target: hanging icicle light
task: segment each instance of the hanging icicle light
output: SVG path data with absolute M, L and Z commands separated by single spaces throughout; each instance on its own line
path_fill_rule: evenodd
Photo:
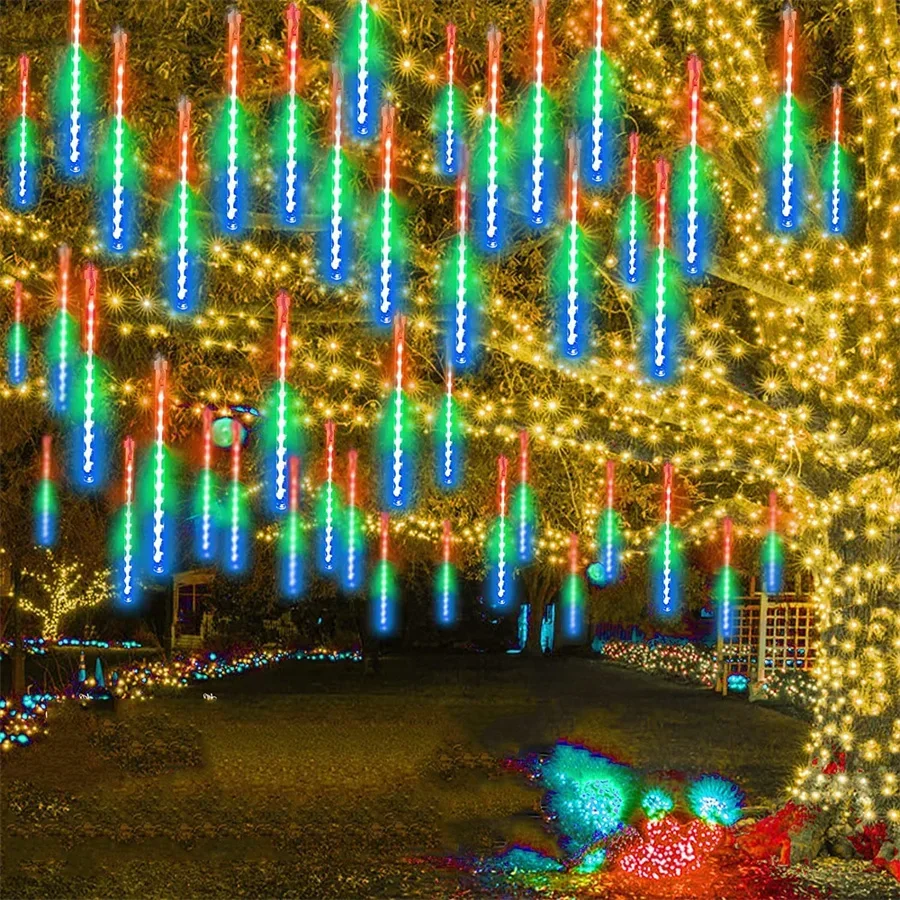
M 768 530 L 761 547 L 760 554 L 760 566 L 762 590 L 769 595 L 779 595 L 783 589 L 784 559 L 784 543 L 777 529 L 778 509 L 776 492 L 772 491 L 769 495 L 768 520 Z
M 596 538 L 599 554 L 599 562 L 602 568 L 602 585 L 616 583 L 621 576 L 621 553 L 624 543 L 620 517 L 615 508 L 615 464 L 613 460 L 606 460 L 606 506 L 598 522 Z
M 123 501 L 115 534 L 116 538 L 113 548 L 113 563 L 115 596 L 118 603 L 127 606 L 134 604 L 138 597 L 139 589 L 137 578 L 137 533 L 135 502 L 135 444 L 132 436 L 126 436 L 123 443 L 124 456 L 123 467 Z
M 318 498 L 316 522 L 318 531 L 317 548 L 317 564 L 320 573 L 327 576 L 332 575 L 337 571 L 337 557 L 339 545 L 339 531 L 343 518 L 343 503 L 335 481 L 335 424 L 328 420 L 325 424 L 326 443 L 325 454 L 325 480 Z
M 432 120 L 432 127 L 436 140 L 435 155 L 438 172 L 446 178 L 456 177 L 460 172 L 464 150 L 463 114 L 465 99 L 463 93 L 456 85 L 456 26 L 452 23 L 447 25 L 446 34 L 446 83 L 439 94 Z
M 374 569 L 370 583 L 370 626 L 373 634 L 381 638 L 388 638 L 396 633 L 398 626 L 398 598 L 399 594 L 395 569 L 389 558 L 389 514 L 382 511 L 380 519 L 379 559 Z
M 616 165 L 616 138 L 618 127 L 620 99 L 617 75 L 604 49 L 604 9 L 603 0 L 594 0 L 593 47 L 583 67 L 577 97 L 576 119 L 581 152 L 580 157 L 581 172 L 586 185 L 605 188 L 612 184 Z
M 651 549 L 650 563 L 654 610 L 659 616 L 668 617 L 680 611 L 683 585 L 683 554 L 681 533 L 674 525 L 674 470 L 671 462 L 666 462 L 663 469 L 663 487 L 662 520 Z
M 286 63 L 286 89 L 276 120 L 272 145 L 277 187 L 274 196 L 276 212 L 281 224 L 287 227 L 297 226 L 302 222 L 306 207 L 306 197 L 311 161 L 311 149 L 309 137 L 310 117 L 308 108 L 299 96 L 300 62 L 300 33 L 301 13 L 295 3 L 290 3 L 286 9 L 285 59 Z
M 178 541 L 176 533 L 176 512 L 177 508 L 176 481 L 171 453 L 167 445 L 168 364 L 165 359 L 157 358 L 154 363 L 153 400 L 153 443 L 141 475 L 141 504 L 143 523 L 142 543 L 147 556 L 145 570 L 153 579 L 166 579 L 175 569 Z
M 68 310 L 71 253 L 67 245 L 61 245 L 59 249 L 58 294 L 58 311 L 54 317 L 48 330 L 46 353 L 49 371 L 48 375 L 50 399 L 53 410 L 57 415 L 66 415 L 70 409 L 73 375 L 79 367 L 80 348 L 74 336 L 77 332 L 77 324 Z
M 292 602 L 301 598 L 305 589 L 305 573 L 304 569 L 305 549 L 305 535 L 299 509 L 300 487 L 300 458 L 292 455 L 289 460 L 289 503 L 287 515 L 282 525 L 278 546 L 279 585 L 281 599 Z
M 774 227 L 780 232 L 794 233 L 802 226 L 801 205 L 806 186 L 806 156 L 804 115 L 797 101 L 797 12 L 788 1 L 782 11 L 782 93 L 769 135 L 768 145 L 770 181 L 770 202 Z
M 320 233 L 320 264 L 322 276 L 326 284 L 335 285 L 344 283 L 350 275 L 354 250 L 354 224 L 355 194 L 350 164 L 345 151 L 343 134 L 344 98 L 340 67 L 336 65 L 332 68 L 331 91 L 330 149 L 327 156 L 323 179 L 320 189 L 320 202 L 324 226 Z
M 394 192 L 394 168 L 397 151 L 395 132 L 396 108 L 390 104 L 382 109 L 381 145 L 381 187 L 376 200 L 375 220 L 376 226 L 371 229 L 368 242 L 369 282 L 373 320 L 376 326 L 390 326 L 402 305 L 407 279 L 408 249 L 402 211 Z
M 584 640 L 586 627 L 586 593 L 583 579 L 579 571 L 579 542 L 577 533 L 571 533 L 569 537 L 569 571 L 561 586 L 560 599 L 559 622 L 563 638 L 567 643 L 577 643 Z
M 393 358 L 393 385 L 381 422 L 381 447 L 382 491 L 383 505 L 394 510 L 406 510 L 410 508 L 414 496 L 416 463 L 415 456 L 416 437 L 414 423 L 404 385 L 404 374 L 406 354 L 406 317 L 399 316 L 395 319 Z
M 594 268 L 586 238 L 579 223 L 579 198 L 578 141 L 572 136 L 568 143 L 568 166 L 565 211 L 565 229 L 551 269 L 551 287 L 557 310 L 557 329 L 560 352 L 567 360 L 578 361 L 588 352 L 591 335 L 591 313 L 594 289 L 592 272 Z
M 289 503 L 288 460 L 291 455 L 300 455 L 303 451 L 303 408 L 300 399 L 288 381 L 288 367 L 290 359 L 291 334 L 290 329 L 290 296 L 285 290 L 278 290 L 275 302 L 275 362 L 276 380 L 268 395 L 261 430 L 261 449 L 265 482 L 266 505 L 271 515 L 279 516 L 287 512 Z
M 94 114 L 93 65 L 83 48 L 83 0 L 70 0 L 70 41 L 65 53 L 55 93 L 55 114 L 57 138 L 56 143 L 59 155 L 61 170 L 66 177 L 80 179 L 85 177 L 89 171 Z
M 647 268 L 648 230 L 647 222 L 649 217 L 645 202 L 638 196 L 639 136 L 633 131 L 629 136 L 628 181 L 628 194 L 617 223 L 621 278 L 626 287 L 632 290 L 638 289 L 644 282 Z
M 445 490 L 455 490 L 461 483 L 464 464 L 465 442 L 464 423 L 462 413 L 453 392 L 454 387 L 453 366 L 448 362 L 446 369 L 445 388 L 440 405 L 437 411 L 434 432 L 435 444 L 434 448 L 435 474 L 436 483 Z
M 163 220 L 163 253 L 165 289 L 170 308 L 175 314 L 188 314 L 196 311 L 201 293 L 203 264 L 201 250 L 203 237 L 200 229 L 197 211 L 197 198 L 189 180 L 189 170 L 191 143 L 191 103 L 183 97 L 178 106 L 179 131 L 178 136 L 178 180 Z
M 442 527 L 442 551 L 441 562 L 436 571 L 434 584 L 435 612 L 435 621 L 439 628 L 448 628 L 456 625 L 458 617 L 458 578 L 456 568 L 452 560 L 452 528 L 450 520 L 444 520 Z
M 561 162 L 561 142 L 556 104 L 545 87 L 545 75 L 548 38 L 547 27 L 547 0 L 533 0 L 534 12 L 533 37 L 533 82 L 528 92 L 518 133 L 520 146 L 519 157 L 522 162 L 522 184 L 521 193 L 526 221 L 531 228 L 542 229 L 553 223 L 557 200 Z
M 503 614 L 510 611 L 515 606 L 515 585 L 512 564 L 514 557 L 516 543 L 508 513 L 508 459 L 501 455 L 498 459 L 498 514 L 488 536 L 487 569 L 486 591 L 492 612 Z
M 134 135 L 125 115 L 126 108 L 127 34 L 119 28 L 113 34 L 112 116 L 98 167 L 101 219 L 101 227 L 108 253 L 119 254 L 129 251 L 134 247 L 137 201 L 140 194 L 140 172 Z
M 652 276 L 647 280 L 643 307 L 645 341 L 645 354 L 647 358 L 647 374 L 654 380 L 667 383 L 673 380 L 677 372 L 681 320 L 683 313 L 683 300 L 676 268 L 669 256 L 667 246 L 669 227 L 669 164 L 660 158 L 657 162 L 657 196 L 655 225 L 656 247 L 652 269 Z
M 699 142 L 700 99 L 702 63 L 699 57 L 693 54 L 688 57 L 688 85 L 689 135 L 688 146 L 677 156 L 674 177 L 674 221 L 677 249 L 683 272 L 690 277 L 699 277 L 705 274 L 712 246 L 714 188 L 708 173 L 709 161 Z
M 202 461 L 194 498 L 194 556 L 197 561 L 208 565 L 214 563 L 218 555 L 219 535 L 218 484 L 212 461 L 213 445 L 213 422 L 214 412 L 209 406 L 203 409 L 202 422 Z
M 468 236 L 469 184 L 467 174 L 463 168 L 457 180 L 456 215 L 456 236 L 451 242 L 445 261 L 442 286 L 445 311 L 445 327 L 446 355 L 453 367 L 462 371 L 473 371 L 479 358 L 480 324 L 480 309 L 482 301 L 482 285 L 474 264 Z
M 363 514 L 359 506 L 358 491 L 358 453 L 355 449 L 348 452 L 347 505 L 344 517 L 341 582 L 343 589 L 348 593 L 354 593 L 360 590 L 365 583 L 365 572 L 366 550 L 363 528 Z
M 18 386 L 24 383 L 28 375 L 29 335 L 23 321 L 23 286 L 21 282 L 15 280 L 13 299 L 13 320 L 7 335 L 7 379 L 11 385 Z
M 58 537 L 59 515 L 59 503 L 56 485 L 53 479 L 52 464 L 52 435 L 44 435 L 42 439 L 41 474 L 34 501 L 33 520 L 34 541 L 39 547 L 49 548 L 55 546 Z
M 31 209 L 37 200 L 38 172 L 40 161 L 39 135 L 36 123 L 29 115 L 30 91 L 30 61 L 28 55 L 21 55 L 19 59 L 19 77 L 17 115 L 14 119 L 7 138 L 6 156 L 8 163 L 8 188 L 11 205 L 16 209 L 23 211 Z
M 380 22 L 368 0 L 358 0 L 352 13 L 350 23 L 342 45 L 342 60 L 346 78 L 347 113 L 351 135 L 358 140 L 365 141 L 377 136 L 379 123 L 378 117 L 382 102 L 382 93 L 385 67 Z
M 491 27 L 488 33 L 487 106 L 475 146 L 472 167 L 472 181 L 474 197 L 474 228 L 478 245 L 485 253 L 492 254 L 502 251 L 506 245 L 508 227 L 507 210 L 510 182 L 508 151 L 509 140 L 499 115 L 500 91 L 500 58 L 501 36 L 497 28 Z
M 849 224 L 853 189 L 851 174 L 851 158 L 842 145 L 842 87 L 836 83 L 832 89 L 832 107 L 831 144 L 824 163 L 823 172 L 824 209 L 827 231 L 835 235 L 845 235 Z
M 231 465 L 231 476 L 227 492 L 226 509 L 227 524 L 223 542 L 225 571 L 232 575 L 244 574 L 249 561 L 250 515 L 249 503 L 241 479 L 243 429 L 239 420 L 235 417 L 232 421 Z
M 718 573 L 714 590 L 714 598 L 718 605 L 720 630 L 722 635 L 726 637 L 731 635 L 734 623 L 734 606 L 740 594 L 740 587 L 737 575 L 732 564 L 733 527 L 731 518 L 727 517 L 723 521 L 723 554 L 722 565 Z
M 212 204 L 220 231 L 227 236 L 241 236 L 248 227 L 251 201 L 251 167 L 252 151 L 246 113 L 241 98 L 242 67 L 241 54 L 241 14 L 233 7 L 228 13 L 228 36 L 226 48 L 226 100 L 211 145 L 210 161 L 212 174 Z
M 105 374 L 97 357 L 98 337 L 98 270 L 92 263 L 84 266 L 84 300 L 82 314 L 82 329 L 83 351 L 80 358 L 79 382 L 75 392 L 72 414 L 74 434 L 71 444 L 72 454 L 73 479 L 76 486 L 89 491 L 99 490 L 106 481 L 107 424 L 106 387 Z
M 512 497 L 512 515 L 514 520 L 516 560 L 520 566 L 529 565 L 534 559 L 536 542 L 537 520 L 537 505 L 533 489 L 529 483 L 529 470 L 530 462 L 528 438 L 528 432 L 523 428 L 519 433 L 519 480 Z

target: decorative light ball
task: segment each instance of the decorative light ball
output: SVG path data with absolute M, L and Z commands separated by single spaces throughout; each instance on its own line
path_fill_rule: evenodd
M 598 562 L 593 562 L 587 567 L 586 574 L 588 581 L 595 586 L 602 587 L 606 585 L 607 581 L 606 572 L 602 563 Z
M 212 438 L 215 445 L 220 448 L 230 448 L 232 444 L 232 425 L 233 417 L 227 416 L 223 416 L 215 420 L 212 425 Z M 240 436 L 242 445 L 246 438 L 247 430 L 243 423 L 240 423 Z

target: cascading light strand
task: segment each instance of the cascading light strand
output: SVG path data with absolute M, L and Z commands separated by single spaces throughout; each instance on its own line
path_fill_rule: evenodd
M 30 209 L 37 200 L 38 170 L 40 158 L 40 151 L 38 130 L 35 122 L 29 115 L 30 91 L 30 58 L 26 55 L 20 55 L 18 68 L 19 76 L 17 114 L 10 129 L 7 141 L 7 158 L 9 166 L 8 184 L 10 201 L 14 208 L 24 211 Z
M 57 143 L 63 174 L 71 178 L 84 178 L 89 170 L 94 107 L 92 64 L 83 48 L 83 0 L 70 0 L 70 41 L 64 57 L 56 90 Z
M 657 181 L 655 227 L 656 246 L 653 265 L 653 277 L 648 280 L 644 305 L 645 352 L 648 357 L 647 373 L 652 379 L 665 383 L 672 381 L 677 373 L 677 355 L 680 337 L 679 332 L 682 310 L 682 301 L 675 268 L 669 257 L 667 246 L 670 218 L 669 184 L 670 168 L 666 160 L 659 158 L 656 165 Z
M 274 493 L 274 508 L 279 511 L 285 511 L 288 505 L 287 416 L 287 365 L 290 330 L 290 297 L 286 291 L 280 290 L 276 298 L 276 343 L 277 365 L 276 439 Z
M 305 587 L 304 567 L 303 562 L 305 555 L 305 539 L 300 513 L 300 458 L 292 455 L 289 460 L 289 501 L 288 512 L 283 524 L 278 546 L 280 594 L 284 600 L 294 601 L 302 597 Z
M 604 49 L 604 0 L 594 0 L 593 27 L 593 47 L 583 67 L 577 99 L 577 113 L 578 133 L 581 143 L 581 171 L 587 186 L 605 188 L 611 186 L 616 166 L 616 138 L 620 105 L 618 77 Z
M 613 460 L 606 460 L 606 505 L 598 523 L 597 534 L 597 543 L 599 551 L 599 561 L 603 570 L 603 585 L 616 583 L 621 575 L 621 553 L 624 543 L 620 518 L 615 508 L 615 464 Z
M 147 495 L 146 507 L 149 511 L 145 530 L 148 559 L 147 571 L 150 576 L 158 579 L 168 577 L 174 569 L 174 560 L 177 538 L 175 534 L 174 507 L 175 478 L 171 470 L 171 461 L 167 441 L 168 375 L 168 362 L 159 356 L 154 363 L 153 396 L 153 442 L 150 461 L 143 480 L 150 485 L 144 490 Z
M 406 281 L 407 248 L 401 213 L 394 191 L 394 168 L 397 151 L 395 132 L 396 108 L 390 104 L 382 108 L 381 145 L 381 187 L 376 202 L 376 226 L 371 232 L 369 249 L 370 267 L 370 289 L 374 324 L 382 327 L 391 325 L 401 304 Z
M 138 580 L 135 496 L 135 442 L 129 434 L 123 441 L 124 458 L 123 463 L 123 503 L 119 515 L 118 542 L 114 550 L 114 562 L 116 599 L 119 603 L 128 606 L 134 604 L 138 596 L 139 584 Z
M 58 536 L 59 514 L 59 504 L 56 485 L 53 479 L 52 462 L 52 435 L 43 435 L 42 440 L 41 467 L 40 478 L 34 501 L 33 522 L 34 540 L 37 545 L 46 548 L 55 546 Z
M 24 383 L 28 375 L 28 364 L 29 336 L 23 321 L 23 302 L 24 290 L 21 281 L 15 281 L 13 299 L 13 320 L 7 336 L 7 379 L 11 385 L 18 386 Z
M 570 644 L 584 640 L 586 621 L 586 593 L 583 579 L 579 572 L 580 567 L 578 534 L 573 532 L 569 537 L 569 572 L 563 582 L 560 595 L 560 610 L 559 621 L 564 640 Z
M 452 363 L 448 362 L 446 367 L 445 388 L 441 403 L 436 413 L 435 442 L 435 473 L 437 485 L 446 490 L 453 490 L 460 486 L 462 477 L 465 439 L 462 415 L 457 401 L 454 395 L 454 373 Z
M 308 109 L 299 96 L 300 60 L 300 37 L 301 11 L 293 1 L 286 8 L 285 60 L 286 70 L 286 91 L 276 123 L 273 145 L 277 185 L 275 196 L 276 211 L 282 224 L 289 227 L 299 225 L 303 219 L 305 190 L 310 167 L 309 118 Z
M 435 134 L 437 169 L 444 177 L 456 177 L 460 170 L 464 148 L 463 120 L 462 116 L 464 100 L 462 93 L 456 84 L 456 26 L 449 22 L 446 29 L 446 83 L 439 95 L 432 125 Z
M 852 181 L 850 171 L 850 158 L 842 145 L 842 87 L 836 83 L 832 89 L 831 145 L 825 159 L 823 174 L 823 189 L 825 197 L 824 209 L 828 233 L 836 235 L 845 235 L 849 224 L 852 193 Z
M 662 521 L 651 551 L 651 578 L 655 610 L 658 615 L 665 617 L 672 615 L 680 609 L 683 578 L 682 542 L 680 533 L 674 524 L 674 469 L 671 462 L 665 462 L 663 469 Z
M 559 248 L 555 256 L 551 272 L 552 291 L 556 300 L 558 344 L 561 353 L 567 360 L 578 361 L 584 357 L 589 347 L 591 332 L 591 299 L 593 290 L 592 265 L 586 246 L 586 240 L 579 222 L 579 147 L 577 139 L 573 135 L 568 142 L 568 168 L 565 207 L 565 226 Z
M 504 127 L 500 120 L 499 108 L 500 100 L 500 83 L 501 33 L 492 26 L 488 33 L 488 60 L 486 108 L 473 161 L 473 182 L 475 198 L 475 230 L 481 250 L 490 254 L 500 252 L 506 244 L 507 220 L 507 199 L 509 175 L 507 171 L 507 141 Z
M 621 279 L 627 288 L 636 289 L 643 284 L 646 273 L 646 260 L 648 239 L 647 216 L 646 207 L 638 192 L 639 148 L 639 135 L 633 131 L 629 136 L 628 181 L 628 192 L 625 203 L 618 220 L 618 230 Z
M 225 570 L 232 575 L 241 575 L 247 568 L 249 552 L 249 511 L 244 489 L 241 481 L 243 428 L 240 421 L 236 417 L 232 419 L 232 429 L 230 479 L 227 501 L 227 535 L 224 542 Z
M 481 292 L 481 282 L 475 270 L 468 238 L 469 180 L 465 170 L 461 169 L 457 181 L 456 211 L 456 235 L 451 242 L 445 261 L 443 279 L 443 293 L 446 316 L 445 332 L 446 356 L 455 369 L 462 371 L 471 371 L 478 363 Z
M 358 453 L 355 449 L 348 452 L 347 506 L 345 517 L 342 577 L 342 584 L 345 591 L 353 593 L 361 589 L 365 582 L 365 542 L 363 530 L 363 514 L 359 507 L 358 492 Z
M 688 57 L 687 66 L 688 73 L 687 98 L 689 115 L 688 120 L 688 145 L 678 156 L 675 167 L 673 213 L 678 253 L 684 273 L 690 277 L 702 276 L 706 270 L 711 246 L 713 186 L 707 174 L 708 165 L 705 153 L 699 145 L 702 64 L 699 57 L 693 54 Z
M 343 65 L 347 78 L 348 118 L 351 134 L 356 140 L 365 141 L 377 136 L 379 124 L 379 110 L 382 104 L 382 89 L 385 65 L 383 55 L 380 22 L 369 0 L 357 0 L 343 43 Z
M 399 316 L 395 319 L 393 357 L 393 385 L 381 425 L 382 483 L 383 505 L 391 509 L 406 510 L 411 506 L 415 484 L 415 433 L 404 386 L 406 358 L 406 316 Z
M 379 558 L 370 581 L 370 626 L 373 634 L 381 638 L 387 638 L 395 635 L 398 625 L 398 588 L 395 569 L 389 558 L 389 531 L 390 521 L 388 513 L 382 512 L 380 518 L 379 547 Z
M 740 594 L 740 588 L 736 572 L 732 566 L 733 526 L 731 518 L 727 516 L 723 521 L 723 551 L 722 564 L 717 577 L 715 588 L 714 598 L 718 604 L 720 632 L 724 636 L 730 636 L 733 628 L 734 612 L 734 605 Z
M 784 545 L 783 540 L 778 532 L 778 514 L 777 493 L 773 490 L 769 495 L 768 518 L 768 529 L 760 549 L 760 565 L 762 590 L 769 595 L 779 595 L 783 589 L 784 561 Z
M 233 7 L 228 13 L 228 35 L 226 49 L 226 101 L 212 145 L 211 162 L 213 174 L 214 207 L 219 228 L 226 236 L 238 236 L 244 233 L 249 222 L 251 149 L 246 114 L 241 97 L 242 66 L 241 49 L 241 14 Z
M 441 561 L 436 572 L 434 586 L 435 608 L 435 621 L 439 628 L 447 628 L 455 625 L 458 618 L 458 578 L 455 565 L 452 561 L 452 528 L 450 520 L 444 520 L 442 526 L 442 552 Z
M 519 480 L 512 497 L 512 506 L 515 534 L 515 553 L 517 561 L 522 566 L 530 564 L 534 559 L 536 542 L 537 516 L 536 502 L 533 489 L 529 483 L 530 456 L 527 430 L 523 429 L 519 433 Z
M 98 169 L 101 200 L 101 222 L 107 250 L 115 255 L 132 249 L 136 216 L 135 204 L 139 191 L 139 169 L 136 163 L 136 149 L 134 137 L 126 116 L 127 33 L 117 28 L 113 34 L 113 70 L 111 108 L 112 116 Z
M 334 65 L 332 70 L 331 87 L 331 115 L 329 131 L 330 147 L 324 171 L 324 179 L 321 191 L 321 204 L 325 226 L 320 233 L 320 263 L 323 280 L 328 284 L 335 285 L 344 283 L 350 275 L 353 250 L 353 196 L 348 160 L 345 153 L 343 130 L 344 108 L 344 93 L 340 66 Z
M 191 142 L 191 103 L 185 98 L 181 98 L 178 107 L 178 179 L 163 222 L 164 262 L 164 279 L 170 307 L 175 314 L 189 314 L 195 312 L 199 302 L 202 280 L 202 242 L 197 213 L 197 199 L 190 182 Z
M 337 569 L 337 558 L 339 543 L 339 529 L 343 513 L 343 507 L 339 492 L 335 483 L 335 424 L 330 420 L 325 423 L 326 444 L 325 449 L 325 479 L 319 496 L 317 514 L 318 537 L 317 548 L 317 563 L 320 573 L 324 575 L 333 575 Z
M 71 253 L 68 246 L 62 244 L 59 249 L 58 290 L 58 310 L 48 331 L 46 350 L 49 372 L 50 399 L 53 410 L 59 415 L 67 415 L 70 410 L 73 374 L 78 368 L 80 350 L 73 336 L 76 332 L 77 326 L 69 311 L 69 289 L 71 266 Z
M 202 462 L 194 502 L 194 556 L 200 563 L 213 563 L 217 557 L 219 530 L 217 507 L 218 488 L 212 460 L 213 448 L 212 430 L 214 413 L 211 407 L 205 407 L 202 416 Z
M 491 609 L 496 613 L 505 613 L 511 610 L 515 604 L 514 575 L 511 564 L 515 550 L 513 531 L 509 520 L 508 507 L 509 494 L 508 487 L 508 458 L 501 455 L 498 459 L 498 492 L 497 501 L 498 513 L 488 538 L 487 592 Z
M 547 31 L 547 0 L 533 0 L 534 12 L 533 37 L 533 79 L 524 109 L 524 121 L 520 131 L 521 157 L 525 162 L 523 174 L 523 199 L 526 210 L 526 220 L 531 227 L 540 229 L 552 224 L 558 186 L 560 148 L 555 105 L 545 85 L 545 74 L 548 36 Z

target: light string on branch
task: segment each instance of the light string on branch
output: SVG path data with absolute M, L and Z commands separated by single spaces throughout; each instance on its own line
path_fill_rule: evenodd
M 248 227 L 251 201 L 251 148 L 246 112 L 241 98 L 242 78 L 241 35 L 242 16 L 236 9 L 231 8 L 227 16 L 228 32 L 226 48 L 226 101 L 212 142 L 210 158 L 212 173 L 213 206 L 219 230 L 227 237 L 241 236 Z
M 19 75 L 17 115 L 7 137 L 6 156 L 8 163 L 8 194 L 13 207 L 21 211 L 30 210 L 37 201 L 38 185 L 38 173 L 40 162 L 40 146 L 37 125 L 29 114 L 30 94 L 30 58 L 24 54 L 19 57 L 18 71 Z
M 647 265 L 648 231 L 646 206 L 638 194 L 639 135 L 633 131 L 629 135 L 628 176 L 628 192 L 617 223 L 617 234 L 619 250 L 621 278 L 626 287 L 632 290 L 637 289 L 644 283 Z
M 52 462 L 52 436 L 46 434 L 42 436 L 41 453 L 41 469 L 40 478 L 34 501 L 33 522 L 34 541 L 39 547 L 50 548 L 56 545 L 59 528 L 59 503 L 56 485 L 53 479 Z
M 113 69 L 111 106 L 112 114 L 105 143 L 101 152 L 98 174 L 101 228 L 107 251 L 112 254 L 121 254 L 133 250 L 137 215 L 136 205 L 140 190 L 135 138 L 126 117 L 127 34 L 120 28 L 113 32 Z
M 185 98 L 181 98 L 178 107 L 178 179 L 163 219 L 163 279 L 170 308 L 177 314 L 191 314 L 197 310 L 202 286 L 203 261 L 201 251 L 203 238 L 200 228 L 197 210 L 197 198 L 190 181 L 191 125 L 191 103 Z
M 11 385 L 16 386 L 22 385 L 26 381 L 28 374 L 29 336 L 23 320 L 23 299 L 24 291 L 22 283 L 16 280 L 13 287 L 13 319 L 7 337 L 7 379 Z
M 296 601 L 302 597 L 305 589 L 305 574 L 304 567 L 306 539 L 300 512 L 300 458 L 292 455 L 289 459 L 289 502 L 287 515 L 283 521 L 278 544 L 278 562 L 280 595 L 283 600 L 290 602 Z
M 444 520 L 442 524 L 441 559 L 435 574 L 434 587 L 434 611 L 436 624 L 443 629 L 455 626 L 458 618 L 458 600 L 459 596 L 458 579 L 456 568 L 452 560 L 452 526 L 450 520 Z
M 464 98 L 461 91 L 456 85 L 456 26 L 449 22 L 446 29 L 446 83 L 439 94 L 432 121 L 432 128 L 435 134 L 436 146 L 435 155 L 438 171 L 443 177 L 453 178 L 459 174 L 464 150 L 463 112 Z
M 202 412 L 202 424 L 201 467 L 195 491 L 194 506 L 194 555 L 197 561 L 210 565 L 214 564 L 218 556 L 220 515 L 218 508 L 218 500 L 219 488 L 212 461 L 213 447 L 213 409 L 207 406 Z
M 380 514 L 379 539 L 379 557 L 370 580 L 370 627 L 373 634 L 380 638 L 389 638 L 396 634 L 398 627 L 398 599 L 399 595 L 395 568 L 389 557 L 389 533 L 390 519 L 387 511 Z
M 674 468 L 672 462 L 665 462 L 663 471 L 662 521 L 658 529 L 650 552 L 651 586 L 653 597 L 653 608 L 659 616 L 668 617 L 680 611 L 683 586 L 683 554 L 681 533 L 674 525 Z
M 762 590 L 768 595 L 779 595 L 783 589 L 784 557 L 784 545 L 783 540 L 778 532 L 778 511 L 777 494 L 774 490 L 769 493 L 768 520 L 768 528 L 760 548 L 760 569 Z
M 537 504 L 534 491 L 529 482 L 529 468 L 530 462 L 528 432 L 523 428 L 519 433 L 519 450 L 518 483 L 513 493 L 511 508 L 513 512 L 515 535 L 515 552 L 517 563 L 524 567 L 534 561 L 537 538 Z

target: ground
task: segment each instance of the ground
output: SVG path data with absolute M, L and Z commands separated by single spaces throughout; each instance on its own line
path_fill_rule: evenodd
M 502 768 L 503 759 L 550 747 L 559 737 L 574 739 L 640 767 L 719 772 L 741 783 L 751 805 L 776 804 L 802 755 L 808 725 L 781 712 L 628 671 L 595 660 L 464 656 L 387 658 L 380 673 L 366 674 L 360 664 L 291 662 L 142 702 L 124 702 L 114 718 L 71 705 L 52 716 L 50 734 L 33 746 L 3 757 L 3 897 L 277 897 L 452 896 L 474 890 L 457 870 L 433 864 L 436 858 L 490 853 L 513 839 L 552 848 L 538 816 L 538 792 L 518 773 Z M 872 897 L 895 897 L 885 878 L 871 876 Z

